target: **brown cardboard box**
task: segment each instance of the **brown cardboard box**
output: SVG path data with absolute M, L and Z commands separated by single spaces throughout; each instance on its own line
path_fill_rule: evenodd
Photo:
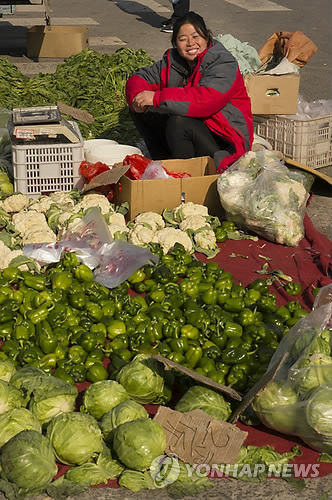
M 187 202 L 189 201 L 207 206 L 210 215 L 216 215 L 220 214 L 222 210 L 217 190 L 217 176 L 215 163 L 211 157 L 199 157 L 195 158 L 182 160 L 163 160 L 163 165 L 170 171 L 190 173 L 192 177 L 182 178 L 147 180 L 131 180 L 126 177 L 122 177 L 120 181 L 121 187 L 121 191 L 116 187 L 114 203 L 119 204 L 127 201 L 130 207 L 128 216 L 131 220 L 141 212 L 152 211 L 161 213 L 165 208 L 172 209 L 179 205 L 183 201 Z
M 27 56 L 31 58 L 41 58 L 45 57 L 50 58 L 65 58 L 78 53 L 88 46 L 88 28 L 84 27 L 66 26 L 51 26 L 51 30 L 45 26 L 33 26 L 28 30 L 27 37 Z
M 245 83 L 249 97 L 251 98 L 252 114 L 296 114 L 297 108 L 299 89 L 299 83 L 300 77 L 295 75 L 245 75 Z M 269 91 L 275 91 L 277 95 L 269 95 Z

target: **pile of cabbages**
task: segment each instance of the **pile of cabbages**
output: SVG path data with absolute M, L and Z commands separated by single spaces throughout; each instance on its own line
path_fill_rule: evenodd
M 285 353 L 288 353 L 274 379 L 256 397 L 252 405 L 260 420 L 267 427 L 286 434 L 299 436 L 303 441 L 315 450 L 332 454 L 332 337 L 331 333 L 332 321 L 332 284 L 321 289 L 315 301 L 312 312 L 290 329 L 282 340 L 270 363 L 269 368 L 281 361 Z

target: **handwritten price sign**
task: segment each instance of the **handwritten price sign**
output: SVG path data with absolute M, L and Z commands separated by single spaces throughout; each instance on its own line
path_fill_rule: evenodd
M 162 425 L 165 431 L 167 443 L 166 453 L 177 455 L 182 460 L 190 464 L 234 464 L 239 453 L 240 449 L 248 434 L 229 423 L 214 419 L 201 410 L 196 410 L 186 413 L 181 413 L 165 407 L 160 407 L 154 419 Z

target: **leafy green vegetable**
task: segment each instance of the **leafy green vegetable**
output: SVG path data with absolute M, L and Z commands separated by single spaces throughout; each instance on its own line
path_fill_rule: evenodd
M 123 386 L 117 382 L 112 380 L 103 380 L 90 385 L 85 391 L 83 397 L 83 406 L 86 411 L 95 418 L 99 419 L 106 413 L 123 401 L 124 401 L 130 398 Z
M 35 416 L 28 410 L 24 408 L 15 408 L 4 413 L 0 415 L 0 448 L 8 441 L 14 436 L 24 430 L 34 430 L 41 433 L 41 426 L 39 422 Z
M 120 476 L 118 481 L 120 486 L 128 489 L 134 492 L 140 491 L 144 489 L 156 489 L 156 487 L 149 471 L 142 472 L 134 470 L 129 469 L 125 469 Z
M 50 440 L 57 457 L 62 463 L 70 465 L 80 465 L 88 461 L 94 454 L 102 451 L 102 436 L 96 420 L 90 415 L 84 414 L 76 412 L 62 414 L 56 417 L 51 421 L 47 427 L 47 436 Z
M 104 438 L 107 443 L 111 443 L 111 437 L 115 428 L 124 423 L 135 420 L 139 418 L 149 418 L 148 413 L 143 406 L 139 404 L 134 401 L 128 399 L 120 403 L 111 410 L 104 415 L 101 420 L 99 424 L 103 434 Z
M 322 385 L 327 384 L 332 380 L 332 359 L 329 355 L 323 354 L 312 354 L 312 355 L 300 360 L 300 362 L 296 364 L 294 371 L 294 376 L 298 393 L 303 400 L 311 391 Z
M 14 364 L 8 359 L 4 360 L 0 360 L 0 380 L 7 381 L 5 382 L 10 382 L 11 378 L 14 374 L 16 372 L 16 368 Z
M 79 483 L 72 481 L 68 479 L 63 476 L 53 481 L 50 485 L 46 487 L 46 491 L 49 496 L 55 499 L 60 499 L 64 498 L 77 496 L 81 495 L 88 490 L 88 482 L 84 483 Z
M 318 460 L 320 462 L 332 463 L 332 455 L 331 455 L 327 453 L 323 452 L 320 456 Z
M 75 386 L 59 378 L 51 376 L 45 376 L 40 379 L 40 385 L 34 388 L 28 406 L 31 411 L 37 418 L 42 425 L 48 422 L 53 418 L 60 414 L 74 411 L 78 392 Z
M 10 410 L 16 408 L 23 406 L 24 401 L 21 392 L 13 385 L 3 380 L 0 380 L 0 414 L 1 414 Z
M 119 476 L 123 470 L 123 468 L 117 461 L 113 459 L 110 450 L 105 446 L 104 446 L 96 461 L 86 463 L 76 467 L 72 467 L 66 472 L 65 477 L 67 479 L 82 484 L 95 485 L 103 483 L 107 483 L 109 479 L 113 479 Z
M 226 421 L 231 414 L 231 406 L 229 402 L 227 402 L 221 394 L 213 390 L 203 386 L 195 385 L 190 388 L 182 397 L 178 402 L 175 408 L 178 411 L 185 413 L 196 409 L 200 409 L 204 411 L 209 415 L 214 418 Z
M 131 74 L 138 68 L 152 64 L 152 60 L 143 49 L 134 50 L 129 48 L 121 48 L 111 55 L 98 53 L 90 49 L 86 49 L 68 58 L 63 64 L 59 64 L 54 74 L 40 74 L 36 77 L 30 78 L 25 76 L 12 64 L 6 58 L 0 58 L 0 105 L 9 108 L 55 104 L 60 101 L 68 105 L 80 108 L 89 112 L 94 116 L 95 120 L 92 124 L 79 122 L 80 129 L 84 138 L 105 137 L 112 138 L 121 142 L 135 145 L 139 135 L 130 117 L 125 97 L 125 84 Z
M 2 478 L 11 483 L 20 489 L 21 496 L 40 494 L 51 481 L 57 471 L 57 467 L 53 450 L 49 440 L 39 432 L 32 430 L 24 430 L 10 439 L 0 450 L 0 465 Z
M 164 386 L 163 371 L 161 364 L 157 361 L 153 359 L 148 355 L 144 354 L 137 354 L 129 364 L 123 367 L 117 375 L 116 379 L 126 390 L 130 397 L 139 403 L 146 404 L 154 402 L 157 403 L 160 398 L 162 398 Z
M 254 410 L 263 424 L 270 428 L 286 434 L 292 434 L 296 431 L 298 424 L 298 412 L 302 412 L 296 405 L 298 398 L 294 389 L 288 384 L 277 381 L 273 381 L 265 387 L 265 389 L 256 396 L 252 404 Z
M 126 467 L 143 472 L 150 468 L 152 461 L 157 457 L 163 454 L 166 447 L 166 439 L 163 427 L 157 422 L 152 419 L 141 418 L 136 420 L 122 424 L 114 430 L 113 443 L 113 448 L 119 459 Z

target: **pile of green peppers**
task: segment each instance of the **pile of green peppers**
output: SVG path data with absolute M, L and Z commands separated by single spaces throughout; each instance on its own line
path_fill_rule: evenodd
M 269 293 L 268 283 L 260 277 L 246 287 L 235 282 L 231 273 L 225 271 L 214 262 L 202 263 L 186 252 L 182 245 L 176 244 L 170 253 L 163 255 L 158 245 L 151 247 L 160 257 L 158 266 L 147 265 L 137 271 L 125 282 L 116 288 L 109 289 L 95 282 L 91 270 L 80 262 L 74 253 L 66 253 L 60 263 L 47 269 L 46 273 L 34 274 L 13 268 L 5 268 L 0 279 L 0 337 L 5 341 L 0 352 L 0 359 L 8 358 L 18 365 L 32 365 L 72 383 L 103 380 L 113 376 L 138 353 L 158 353 L 220 383 L 230 386 L 244 393 L 260 379 L 281 339 L 292 325 L 307 313 L 296 299 L 278 308 L 275 294 Z M 107 370 L 105 358 L 110 360 Z

